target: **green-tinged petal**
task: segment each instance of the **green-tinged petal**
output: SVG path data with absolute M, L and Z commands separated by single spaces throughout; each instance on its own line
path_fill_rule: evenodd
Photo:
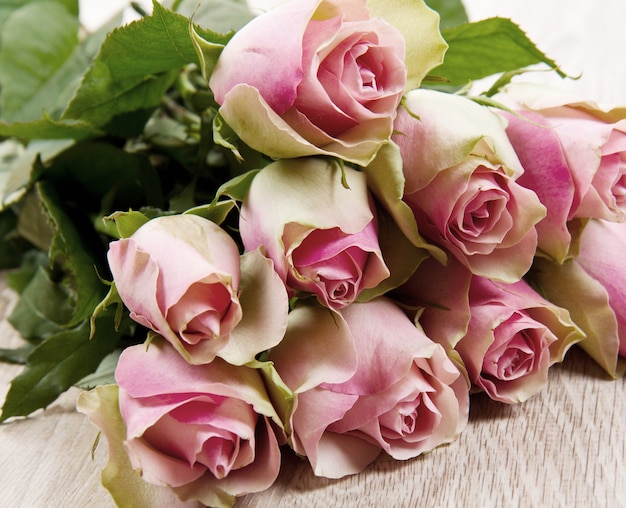
M 367 176 L 367 183 L 369 188 L 393 218 L 399 228 L 415 247 L 423 249 L 445 264 L 447 256 L 442 250 L 428 243 L 419 233 L 414 215 L 410 208 L 403 200 L 405 181 L 402 169 L 403 163 L 398 146 L 392 142 L 388 142 L 380 149 L 376 157 L 364 170 Z
M 286 437 L 290 435 L 292 431 L 290 421 L 290 416 L 293 410 L 294 402 L 294 394 L 284 382 L 278 373 L 273 363 L 269 361 L 261 361 L 255 360 L 245 366 L 253 368 L 259 369 L 263 377 L 269 397 L 276 411 L 276 415 L 270 415 L 273 420 L 279 428 L 283 429 Z
M 567 261 L 560 265 L 538 257 L 534 264 L 531 276 L 540 293 L 552 302 L 568 310 L 573 320 L 587 336 L 579 345 L 611 376 L 617 377 L 617 360 L 619 348 L 619 340 L 616 316 L 610 306 L 608 294 L 606 290 L 601 284 L 586 273 L 576 261 Z
M 394 140 L 401 148 L 403 153 L 410 154 L 410 161 L 405 157 L 406 173 L 411 175 L 411 181 L 407 183 L 406 194 L 412 193 L 426 186 L 439 171 L 457 165 L 469 155 L 484 157 L 494 164 L 501 164 L 504 171 L 511 176 L 518 176 L 523 173 L 523 169 L 505 131 L 506 121 L 488 108 L 462 96 L 430 90 L 414 90 L 406 94 L 396 120 Z
M 364 140 L 362 136 L 356 138 L 353 143 L 348 140 L 344 141 L 334 140 L 320 149 L 308 141 L 291 128 L 280 116 L 275 113 L 263 99 L 256 88 L 245 84 L 239 84 L 232 88 L 227 94 L 224 102 L 220 108 L 219 113 L 234 132 L 238 133 L 242 141 L 252 148 L 259 151 L 272 158 L 281 159 L 286 159 L 314 155 L 326 155 L 335 156 L 350 162 L 364 166 L 371 160 L 381 143 L 380 139 Z
M 288 297 L 284 284 L 274 270 L 272 261 L 262 255 L 258 249 L 244 254 L 241 258 L 241 278 L 239 288 L 240 295 L 239 300 L 243 312 L 242 319 L 231 333 L 230 340 L 223 349 L 219 352 L 219 356 L 234 365 L 242 365 L 252 361 L 257 354 L 278 344 L 282 339 L 287 328 L 288 310 Z
M 607 107 L 590 100 L 584 100 L 580 95 L 565 91 L 557 87 L 552 87 L 544 84 L 528 82 L 511 83 L 503 88 L 502 92 L 507 96 L 519 102 L 530 109 L 537 110 L 567 106 L 584 111 L 608 123 L 614 123 L 626 118 L 626 106 L 617 105 L 613 107 Z
M 344 320 L 339 314 L 317 305 L 303 305 L 294 309 L 289 315 L 289 323 L 286 335 L 282 342 L 270 352 L 270 358 L 286 384 L 297 393 L 306 391 L 322 383 L 341 383 L 351 378 L 357 370 L 357 354 L 353 338 Z
M 367 6 L 372 16 L 381 17 L 394 26 L 401 32 L 406 42 L 407 89 L 417 88 L 428 72 L 442 63 L 448 46 L 441 34 L 439 28 L 440 17 L 438 13 L 430 8 L 421 0 L 367 0 Z
M 118 506 L 130 508 L 159 507 L 200 507 L 200 503 L 192 502 L 183 503 L 170 488 L 154 485 L 143 481 L 139 473 L 133 470 L 123 445 L 126 435 L 126 428 L 119 411 L 118 400 L 118 385 L 102 385 L 92 390 L 81 393 L 77 403 L 77 410 L 87 416 L 93 425 L 99 429 L 107 440 L 109 453 L 109 460 L 102 472 L 101 478 L 102 484 L 109 492 Z
M 403 233 L 393 218 L 383 210 L 378 210 L 378 238 L 384 261 L 390 272 L 390 276 L 375 287 L 370 289 L 364 289 L 358 297 L 358 301 L 365 302 L 382 295 L 404 283 L 421 263 L 431 255 L 426 249 L 415 246 Z

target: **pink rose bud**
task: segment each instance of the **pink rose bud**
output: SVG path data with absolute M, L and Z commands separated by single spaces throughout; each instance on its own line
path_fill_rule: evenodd
M 208 82 L 220 107 L 220 114 L 243 141 L 253 148 L 274 158 L 290 158 L 308 155 L 333 155 L 364 166 L 392 133 L 393 118 L 406 85 L 405 42 L 399 31 L 382 19 L 370 17 L 364 0 L 345 2 L 334 0 L 293 0 L 260 15 L 238 31 L 225 47 Z
M 139 345 L 128 348 L 122 353 L 116 371 L 116 380 L 119 386 L 119 409 L 126 428 L 126 435 L 123 444 L 133 469 L 139 471 L 143 480 L 151 484 L 169 487 L 184 500 L 197 500 L 208 506 L 231 506 L 237 496 L 266 489 L 277 479 L 280 463 L 280 450 L 269 420 L 280 423 L 267 394 L 263 380 L 258 370 L 243 366 L 235 367 L 218 358 L 208 365 L 189 365 L 166 341 L 154 341 L 149 346 Z M 137 494 L 131 491 L 126 493 L 125 502 Z
M 383 260 L 378 241 L 375 210 L 368 192 L 364 174 L 348 167 L 342 169 L 336 164 L 322 158 L 304 158 L 292 160 L 282 160 L 268 165 L 255 176 L 241 209 L 239 226 L 242 240 L 246 250 L 261 248 L 272 261 L 278 274 L 292 291 L 316 295 L 321 304 L 336 310 L 355 301 L 362 290 L 374 287 L 390 275 Z M 342 170 L 347 181 L 349 188 L 342 186 Z
M 284 285 L 273 270 L 271 263 L 257 252 L 250 252 L 240 257 L 237 245 L 227 233 L 211 221 L 191 214 L 155 218 L 146 223 L 129 238 L 111 242 L 108 254 L 109 263 L 116 287 L 132 319 L 163 336 L 190 363 L 208 363 L 218 356 L 234 364 L 243 364 L 254 359 L 255 355 L 281 341 L 287 323 L 288 299 Z M 239 293 L 243 286 L 248 287 L 240 297 Z
M 538 224 L 539 248 L 558 262 L 576 254 L 571 251 L 571 244 L 577 240 L 582 225 L 574 225 L 575 219 L 598 218 L 614 221 L 626 221 L 626 114 L 623 109 L 604 111 L 593 103 L 577 102 L 560 92 L 541 85 L 510 85 L 498 99 L 512 104 L 518 114 L 502 113 L 509 121 L 507 133 L 525 169 L 518 182 L 528 188 L 534 190 L 547 209 L 547 217 Z
M 426 90 L 414 90 L 408 92 L 396 118 L 394 141 L 398 144 L 402 158 L 405 181 L 404 200 L 414 212 L 419 232 L 428 240 L 448 251 L 475 274 L 509 282 L 518 280 L 530 269 L 537 245 L 536 225 L 545 215 L 545 210 L 535 193 L 516 183 L 523 169 L 505 133 L 503 120 L 489 109 L 461 96 Z
M 409 459 L 455 439 L 466 425 L 469 406 L 468 383 L 440 346 L 427 338 L 392 300 L 381 297 L 366 303 L 356 303 L 341 310 L 339 315 L 332 315 L 320 307 L 298 307 L 291 313 L 288 331 L 282 343 L 271 351 L 270 358 L 281 377 L 296 396 L 291 423 L 293 430 L 291 444 L 296 452 L 307 457 L 316 475 L 335 478 L 359 472 L 384 452 L 399 460 Z

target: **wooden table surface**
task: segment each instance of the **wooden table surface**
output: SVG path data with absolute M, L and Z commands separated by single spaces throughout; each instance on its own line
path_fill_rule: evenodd
M 480 395 L 472 397 L 470 423 L 457 441 L 414 460 L 375 464 L 359 475 L 333 481 L 314 477 L 307 463 L 285 453 L 284 467 L 276 484 L 266 492 L 241 498 L 236 507 L 367 507 L 382 506 L 405 507 L 615 507 L 626 506 L 626 381 L 610 379 L 579 350 L 573 349 L 563 364 L 552 367 L 547 388 L 523 404 L 512 406 L 495 403 Z M 47 409 L 26 418 L 0 425 L 0 508 L 75 507 L 104 508 L 115 506 L 98 478 L 107 458 L 107 448 L 104 441 L 97 447 L 92 461 L 91 450 L 97 433 L 85 416 L 74 411 L 78 390 L 73 388 Z M 0 347 L 15 347 L 21 340 L 5 319 L 0 324 Z M 16 298 L 0 275 L 0 317 L 6 316 Z M 4 398 L 10 381 L 21 369 L 17 366 L 0 364 L 0 400 Z

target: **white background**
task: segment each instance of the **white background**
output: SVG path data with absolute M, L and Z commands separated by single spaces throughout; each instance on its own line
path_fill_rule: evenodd
M 471 21 L 493 16 L 508 17 L 521 26 L 542 51 L 555 60 L 569 76 L 583 75 L 577 80 L 562 80 L 552 73 L 536 73 L 524 76 L 524 80 L 548 81 L 566 90 L 575 92 L 584 99 L 593 99 L 605 103 L 626 105 L 626 0 L 464 0 Z M 93 29 L 128 4 L 130 0 L 80 0 L 82 22 L 87 29 Z M 252 5 L 261 8 L 268 8 L 283 0 L 250 0 Z M 125 20 L 132 19 L 132 10 L 127 8 Z M 151 1 L 143 0 L 138 2 L 150 9 Z

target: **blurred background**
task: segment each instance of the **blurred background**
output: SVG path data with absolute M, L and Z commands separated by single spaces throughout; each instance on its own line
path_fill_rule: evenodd
M 584 99 L 592 99 L 602 103 L 626 105 L 626 28 L 624 24 L 626 17 L 626 0 L 603 0 L 596 2 L 588 0 L 469 0 L 463 0 L 470 21 L 496 16 L 509 18 L 519 25 L 540 49 L 559 64 L 566 74 L 580 79 L 561 79 L 554 73 L 538 73 L 526 74 L 523 79 L 550 83 L 577 94 Z M 124 21 L 130 21 L 138 16 L 130 6 L 129 0 L 80 0 L 82 22 L 86 29 L 91 31 L 110 19 L 114 14 L 122 11 Z M 259 10 L 268 9 L 284 0 L 249 0 L 250 6 Z M 149 12 L 151 8 L 151 1 L 141 0 L 135 2 Z M 484 89 L 478 84 L 477 90 Z

